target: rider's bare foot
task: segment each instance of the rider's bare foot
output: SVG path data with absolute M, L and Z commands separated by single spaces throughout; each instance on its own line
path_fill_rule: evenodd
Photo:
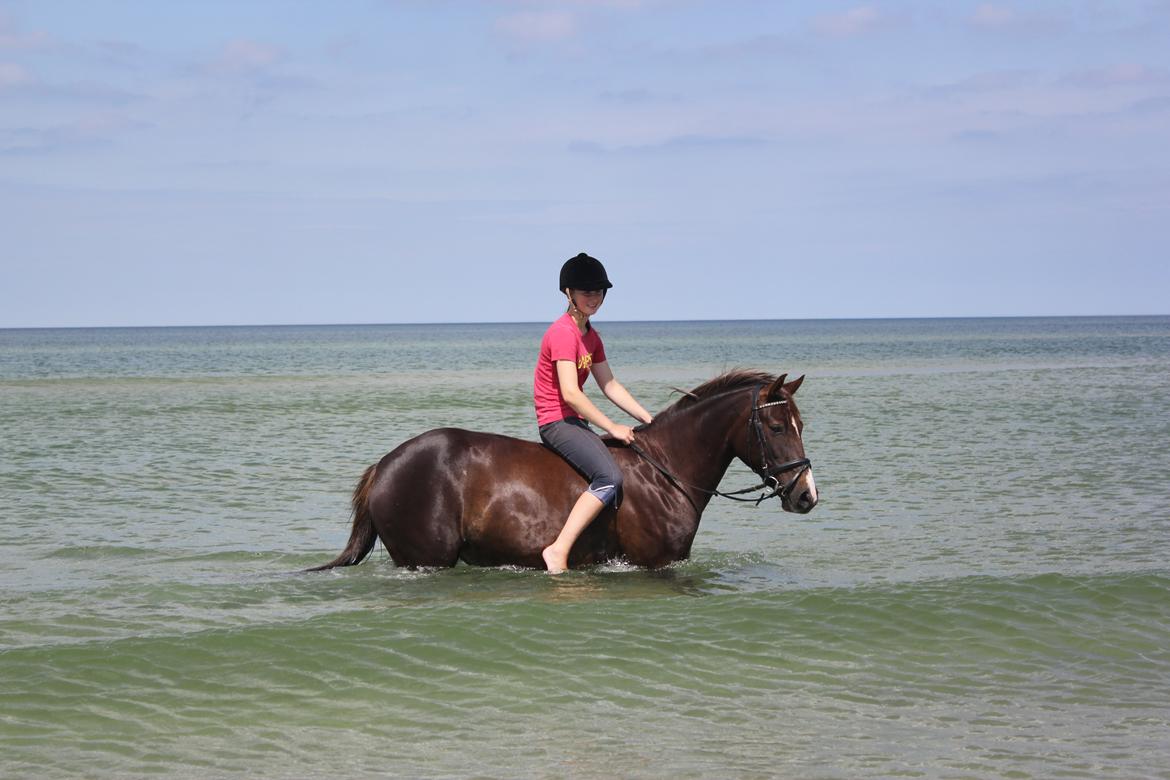
M 556 574 L 564 572 L 567 568 L 567 556 L 558 552 L 551 545 L 542 551 L 542 557 L 549 573 Z

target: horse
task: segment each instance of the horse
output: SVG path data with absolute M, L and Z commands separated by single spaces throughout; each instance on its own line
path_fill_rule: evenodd
M 715 489 L 735 457 L 757 473 L 764 483 L 747 491 L 765 490 L 755 503 L 776 495 L 785 511 L 805 514 L 817 506 L 818 494 L 802 441 L 803 422 L 793 397 L 805 377 L 791 381 L 759 371 L 737 370 L 722 374 L 685 394 L 646 425 L 636 427 L 636 441 L 629 446 L 604 438 L 625 478 L 621 506 L 608 505 L 577 540 L 569 556 L 570 569 L 617 561 L 655 570 L 688 557 L 704 509 L 715 494 L 739 498 Z M 545 445 L 501 435 L 440 427 L 408 440 L 365 470 L 352 494 L 353 526 L 345 550 L 330 562 L 307 571 L 320 571 L 361 563 L 379 537 L 396 565 L 412 569 L 452 567 L 460 560 L 470 565 L 544 568 L 541 551 L 555 539 L 573 503 L 585 487 L 585 478 Z

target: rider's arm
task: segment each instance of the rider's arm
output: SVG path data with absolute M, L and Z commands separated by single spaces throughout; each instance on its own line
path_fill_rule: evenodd
M 567 404 L 584 419 L 626 443 L 632 442 L 632 430 L 627 426 L 616 424 L 595 406 L 577 384 L 577 369 L 572 361 L 559 360 L 555 361 L 558 382 L 562 397 Z
M 593 363 L 592 374 L 605 395 L 616 405 L 631 416 L 644 423 L 652 423 L 652 416 L 638 403 L 624 386 L 616 380 L 607 362 Z

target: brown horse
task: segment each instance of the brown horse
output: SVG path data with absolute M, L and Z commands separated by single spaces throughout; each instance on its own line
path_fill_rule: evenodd
M 451 567 L 461 560 L 473 565 L 543 567 L 541 552 L 557 535 L 571 506 L 584 488 L 584 478 L 555 453 L 540 444 L 499 435 L 447 428 L 429 431 L 403 443 L 365 471 L 353 494 L 353 528 L 346 549 L 333 561 L 311 571 L 361 563 L 380 537 L 396 565 L 410 567 Z M 637 441 L 629 447 L 606 440 L 624 474 L 624 498 L 619 509 L 609 505 L 574 544 L 569 560 L 572 568 L 621 559 L 638 566 L 656 568 L 688 557 L 703 511 L 734 457 L 757 472 L 787 511 L 806 513 L 817 504 L 817 493 L 801 437 L 803 423 L 793 398 L 804 377 L 791 381 L 759 372 L 735 371 L 724 374 L 694 389 L 637 431 Z

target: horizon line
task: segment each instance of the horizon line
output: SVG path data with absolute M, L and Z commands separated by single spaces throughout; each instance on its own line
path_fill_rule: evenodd
M 828 317 L 744 317 L 677 319 L 629 319 L 601 320 L 599 324 L 710 323 L 733 322 L 811 322 L 844 321 L 931 320 L 1087 319 L 1095 318 L 1130 319 L 1170 316 L 1169 313 L 1115 314 L 1024 314 L 1002 315 L 895 315 Z M 314 322 L 146 324 L 68 325 L 0 325 L 0 331 L 35 330 L 146 329 L 187 328 L 284 328 L 307 327 L 352 327 L 482 325 L 546 325 L 548 320 L 485 320 L 443 321 L 428 321 L 376 322 Z

